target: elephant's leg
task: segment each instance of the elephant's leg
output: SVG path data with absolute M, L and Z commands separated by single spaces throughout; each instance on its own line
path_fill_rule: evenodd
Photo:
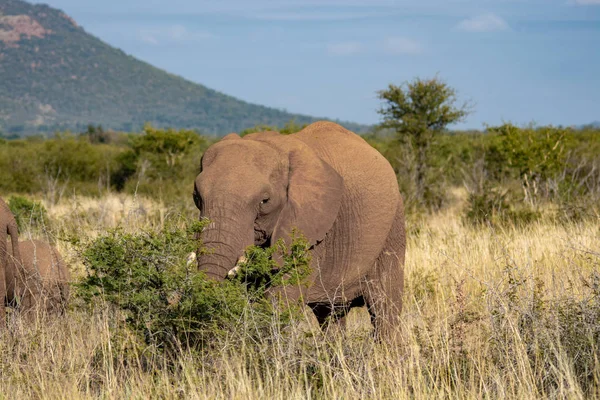
M 309 304 L 309 306 L 312 310 L 322 330 L 326 330 L 328 325 L 329 324 L 333 309 L 331 304 L 323 303 L 318 303 L 316 304 Z
M 368 281 L 366 286 L 365 297 L 367 306 L 374 329 L 374 335 L 379 339 L 388 338 L 393 335 L 398 328 L 399 324 L 399 318 L 402 307 L 402 289 L 397 287 L 397 282 L 402 279 L 401 274 L 389 274 L 392 276 L 379 276 Z M 385 262 L 392 262 L 391 260 Z
M 340 305 L 334 305 L 327 303 L 309 304 L 315 315 L 319 324 L 325 332 L 335 324 L 335 329 L 341 332 L 345 331 L 347 323 L 347 315 L 352 307 L 357 307 L 364 306 L 364 298 L 361 296 L 348 304 Z
M 403 210 L 399 207 L 395 219 L 383 249 L 377 259 L 372 273 L 367 278 L 364 294 L 365 301 L 368 308 L 375 331 L 376 338 L 392 338 L 398 331 L 400 314 L 402 307 L 402 302 L 404 279 L 403 271 L 405 254 L 406 241 Z
M 349 313 L 352 308 L 359 307 L 365 307 L 365 301 L 364 296 L 359 296 L 351 301 L 350 303 L 339 306 L 335 308 L 332 318 L 334 319 L 338 327 L 341 331 L 345 331 L 347 324 L 347 318 Z

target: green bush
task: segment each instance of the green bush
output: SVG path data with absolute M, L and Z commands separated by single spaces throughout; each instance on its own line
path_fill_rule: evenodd
M 567 148 L 572 146 L 574 132 L 568 129 L 550 127 L 544 127 L 536 129 L 528 128 L 519 128 L 510 124 L 506 124 L 501 126 L 488 128 L 488 132 L 494 136 L 495 140 L 490 146 L 487 156 L 487 168 L 496 179 L 510 178 L 519 180 L 526 196 L 526 200 L 532 203 L 542 198 L 550 199 L 558 194 L 554 180 L 567 168 Z
M 145 125 L 143 134 L 130 135 L 129 150 L 122 154 L 118 159 L 119 166 L 113 176 L 116 188 L 132 193 L 136 192 L 151 195 L 170 205 L 182 203 L 182 199 L 189 199 L 190 193 L 190 183 L 199 172 L 200 162 L 203 153 L 210 141 L 192 130 L 156 129 L 149 125 Z
M 143 134 L 137 135 L 131 137 L 131 147 L 138 156 L 145 156 L 160 173 L 175 168 L 179 164 L 181 159 L 195 146 L 203 142 L 203 138 L 194 131 L 190 130 L 156 129 L 149 125 L 145 125 Z
M 287 284 L 298 284 L 307 276 L 309 260 L 307 252 L 308 244 L 303 238 L 296 238 L 289 250 L 280 242 L 275 247 L 265 250 L 255 247 L 248 248 L 247 260 L 236 277 L 220 282 L 208 279 L 203 272 L 198 271 L 195 263 L 188 265 L 187 257 L 190 252 L 196 251 L 200 243 L 194 238 L 206 223 L 196 221 L 187 224 L 187 229 L 180 228 L 172 221 L 159 231 L 150 231 L 131 234 L 115 229 L 87 243 L 78 243 L 87 275 L 78 285 L 78 295 L 88 304 L 94 304 L 96 299 L 102 299 L 116 307 L 125 317 L 128 326 L 148 343 L 160 349 L 171 350 L 183 347 L 195 348 L 206 339 L 225 331 L 230 331 L 251 316 L 255 331 L 271 329 L 273 321 L 273 303 L 264 297 L 267 288 Z M 271 257 L 277 250 L 283 253 L 284 265 L 281 270 L 274 272 Z M 289 322 L 295 310 L 289 308 L 279 315 L 281 325 Z
M 241 269 L 236 275 L 236 280 L 247 285 L 251 285 L 253 295 L 263 296 L 266 289 L 277 287 L 294 285 L 294 286 L 307 284 L 306 280 L 311 272 L 309 267 L 310 259 L 308 251 L 309 245 L 303 236 L 294 231 L 292 235 L 292 242 L 288 249 L 282 238 L 272 246 L 266 249 L 256 246 L 249 246 L 246 250 L 245 256 L 247 261 L 241 264 Z M 281 255 L 283 265 L 279 266 L 273 258 L 277 253 Z
M 27 227 L 42 229 L 47 229 L 49 225 L 49 221 L 47 216 L 47 212 L 44 206 L 39 202 L 33 201 L 21 196 L 11 196 L 8 203 L 10 210 L 14 215 L 20 231 L 21 233 Z
M 524 226 L 537 220 L 541 217 L 541 213 L 523 204 L 518 208 L 511 205 L 516 202 L 509 201 L 508 193 L 493 189 L 489 189 L 479 193 L 469 193 L 467 206 L 464 217 L 466 222 L 472 225 L 489 225 L 496 226 L 510 224 L 517 226 Z
M 563 200 L 558 202 L 555 215 L 557 222 L 561 223 L 578 222 L 591 219 L 600 219 L 600 208 L 597 198 L 587 195 L 582 195 Z
M 138 158 L 134 151 L 128 150 L 121 153 L 116 157 L 116 161 L 117 167 L 112 171 L 111 178 L 111 183 L 118 192 L 123 190 L 128 179 L 135 175 L 137 170 L 137 166 Z
M 474 225 L 492 223 L 500 218 L 501 220 L 510 210 L 506 200 L 506 193 L 501 193 L 494 190 L 485 190 L 482 194 L 470 193 L 468 199 L 468 205 L 465 216 L 468 222 Z
M 86 140 L 66 134 L 62 135 L 58 135 L 54 139 L 45 141 L 39 155 L 44 173 L 52 178 L 59 178 L 65 180 L 72 180 L 76 182 L 89 182 L 94 183 L 106 171 L 107 153 L 112 153 L 111 148 L 106 145 L 95 145 L 90 143 Z
M 510 191 L 504 202 L 523 219 L 536 216 L 527 210 L 560 207 L 557 215 L 563 220 L 575 220 L 594 217 L 599 214 L 586 205 L 600 203 L 600 130 L 591 128 L 577 130 L 554 127 L 519 127 L 506 124 L 499 127 L 489 127 L 486 132 L 440 132 L 428 143 L 424 166 L 420 166 L 415 148 L 381 131 L 365 136 L 366 140 L 387 158 L 395 171 L 408 215 L 433 212 L 452 204 L 451 189 L 465 184 L 479 195 L 484 182 L 491 188 Z M 198 211 L 189 200 L 192 181 L 199 171 L 201 157 L 206 148 L 218 138 L 204 137 L 192 130 L 157 129 L 147 125 L 142 133 L 110 133 L 110 138 L 98 127 L 89 127 L 84 135 L 62 134 L 46 138 L 40 136 L 0 141 L 0 192 L 41 195 L 52 204 L 73 194 L 98 196 L 110 190 L 149 195 L 175 210 L 190 216 Z M 304 127 L 292 121 L 281 127 L 261 125 L 242 131 L 241 135 L 263 130 L 278 130 L 283 133 L 293 133 Z
M 41 192 L 41 187 L 39 178 L 41 175 L 41 161 L 39 157 L 41 143 L 31 140 L 17 140 L 0 143 L 0 190 L 7 192 L 30 193 L 37 193 Z

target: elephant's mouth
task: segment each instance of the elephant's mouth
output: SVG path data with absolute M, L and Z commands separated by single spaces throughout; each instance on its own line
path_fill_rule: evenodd
M 266 231 L 260 229 L 255 227 L 254 230 L 254 242 L 256 246 L 264 247 L 268 246 L 269 236 Z

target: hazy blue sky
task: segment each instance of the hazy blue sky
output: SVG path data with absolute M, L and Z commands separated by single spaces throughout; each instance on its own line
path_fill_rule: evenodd
M 417 77 L 428 78 L 436 74 L 458 90 L 460 98 L 475 103 L 475 111 L 461 127 L 481 128 L 484 123 L 582 124 L 600 119 L 600 0 L 286 0 L 280 1 L 258 0 L 101 0 L 44 0 L 73 17 L 89 32 L 132 55 L 168 71 L 247 101 L 285 109 L 289 111 L 365 123 L 378 123 L 376 90 Z

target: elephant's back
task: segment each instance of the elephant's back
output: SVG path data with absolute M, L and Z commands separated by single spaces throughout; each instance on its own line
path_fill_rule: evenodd
M 395 213 L 395 206 L 399 200 L 399 191 L 396 177 L 393 169 L 385 157 L 358 135 L 333 122 L 321 121 L 312 124 L 296 134 L 297 138 L 301 140 L 314 150 L 320 157 L 334 168 L 344 179 L 345 185 L 352 190 L 365 191 L 385 196 L 388 203 Z
M 23 265 L 26 271 L 30 273 L 39 273 L 44 281 L 58 282 L 68 280 L 68 271 L 65 267 L 63 259 L 55 248 L 49 244 L 39 240 L 27 240 L 19 243 Z

